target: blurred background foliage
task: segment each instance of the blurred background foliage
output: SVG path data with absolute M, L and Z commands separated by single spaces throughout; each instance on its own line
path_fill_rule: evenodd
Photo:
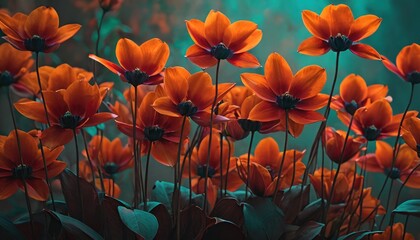
M 369 13 L 384 18 L 377 32 L 363 42 L 372 46 L 379 52 L 394 61 L 401 48 L 415 42 L 420 44 L 420 34 L 418 30 L 420 1 L 404 0 L 360 1 L 296 0 L 283 1 L 275 0 L 155 0 L 124 0 L 121 9 L 115 12 L 108 12 L 104 20 L 99 48 L 99 56 L 115 61 L 115 45 L 119 38 L 127 37 L 139 43 L 154 37 L 160 38 L 169 44 L 171 53 L 167 66 L 183 66 L 191 72 L 201 71 L 198 67 L 192 64 L 184 57 L 186 50 L 192 43 L 185 26 L 185 20 L 195 18 L 204 21 L 209 11 L 213 9 L 223 12 L 232 22 L 243 19 L 255 22 L 263 32 L 263 39 L 257 47 L 251 50 L 263 65 L 270 52 L 277 52 L 285 57 L 294 73 L 306 65 L 317 64 L 327 69 L 328 79 L 323 92 L 328 93 L 331 87 L 334 70 L 335 55 L 331 52 L 323 56 L 313 57 L 299 54 L 296 50 L 301 41 L 310 36 L 301 19 L 301 11 L 307 9 L 319 14 L 326 5 L 344 3 L 350 6 L 355 18 Z M 92 70 L 92 61 L 86 56 L 94 51 L 97 36 L 96 28 L 101 15 L 101 10 L 98 5 L 98 0 L 0 0 L 0 8 L 5 8 L 12 14 L 18 12 L 28 13 L 40 5 L 54 6 L 60 17 L 60 25 L 71 23 L 80 23 L 83 27 L 76 36 L 65 43 L 54 53 L 41 55 L 41 65 L 56 66 L 63 63 Z M 338 76 L 339 81 L 349 74 L 354 73 L 362 76 L 368 85 L 378 83 L 389 85 L 389 95 L 393 98 L 392 106 L 395 113 L 401 113 L 404 109 L 409 96 L 410 85 L 391 73 L 378 61 L 372 61 L 360 58 L 348 51 L 340 55 L 340 64 Z M 244 72 L 254 72 L 263 74 L 263 68 L 255 69 L 238 69 L 223 61 L 221 68 L 221 82 L 235 82 L 242 85 L 239 75 Z M 289 148 L 310 149 L 318 124 L 305 126 L 305 131 L 299 138 L 290 140 Z M 117 90 L 121 91 L 129 85 L 120 81 L 118 77 L 97 64 L 99 81 L 115 81 Z M 0 108 L 1 113 L 0 124 L 0 134 L 7 135 L 12 127 L 6 104 L 2 104 Z M 376 196 L 384 179 L 384 174 L 369 174 L 367 186 L 375 186 L 372 195 Z M 411 109 L 420 111 L 420 90 L 417 86 Z M 401 200 L 420 197 L 419 190 L 405 189 L 405 195 Z M 346 128 L 334 115 L 330 114 L 329 124 L 338 129 Z M 248 141 L 244 140 L 236 144 L 236 154 L 242 154 L 246 152 Z M 19 117 L 19 127 L 28 130 L 34 126 L 29 121 Z M 0 203 L 18 211 L 25 206 L 12 201 Z M 273 135 L 282 146 L 283 134 L 278 133 Z M 158 170 L 151 181 L 162 178 L 161 170 Z M 111 122 L 106 128 L 115 135 L 115 128 Z M 2 103 L 7 102 L 3 91 L 0 97 Z M 369 151 L 374 151 L 374 144 L 370 144 Z M 214 77 L 214 69 L 207 69 Z M 73 153 L 71 145 L 66 153 Z M 413 228 L 415 224 L 410 224 L 408 229 Z M 338 84 L 334 94 L 338 94 Z M 259 139 L 266 136 L 257 135 Z M 118 95 L 118 91 L 113 92 Z

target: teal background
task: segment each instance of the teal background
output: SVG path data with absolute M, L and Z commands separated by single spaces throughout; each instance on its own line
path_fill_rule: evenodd
M 307 9 L 319 13 L 328 4 L 344 3 L 350 6 L 355 18 L 367 14 L 375 14 L 383 19 L 378 31 L 362 42 L 371 45 L 379 52 L 394 61 L 401 48 L 414 42 L 420 43 L 419 25 L 420 17 L 420 2 L 409 0 L 334 1 L 316 0 L 223 0 L 216 1 L 182 0 L 150 1 L 138 0 L 126 0 L 119 11 L 107 14 L 103 25 L 100 56 L 115 61 L 115 45 L 120 37 L 127 37 L 139 43 L 157 36 L 170 44 L 171 54 L 167 66 L 184 66 L 191 72 L 201 71 L 198 67 L 193 65 L 184 57 L 186 50 L 192 43 L 185 26 L 184 20 L 195 18 L 204 21 L 210 9 L 220 10 L 233 22 L 239 20 L 249 20 L 258 24 L 263 33 L 263 38 L 259 45 L 250 51 L 264 64 L 269 53 L 277 52 L 285 57 L 294 73 L 306 65 L 316 64 L 326 68 L 328 80 L 322 93 L 329 93 L 334 72 L 335 55 L 331 52 L 319 57 L 306 56 L 296 52 L 299 43 L 311 35 L 304 26 L 301 19 L 301 11 Z M 94 1 L 83 0 L 30 1 L 26 0 L 1 0 L 0 6 L 14 13 L 18 11 L 28 13 L 38 5 L 50 5 L 55 7 L 60 16 L 60 25 L 68 23 L 78 23 L 83 25 L 81 31 L 72 39 L 62 45 L 58 51 L 41 57 L 41 65 L 57 65 L 66 61 L 70 65 L 92 69 L 92 63 L 86 56 L 94 51 L 96 21 L 100 13 L 95 6 Z M 401 113 L 407 104 L 410 85 L 391 73 L 378 61 L 373 61 L 360 58 L 348 51 L 340 55 L 338 82 L 350 73 L 361 75 L 369 85 L 379 83 L 389 85 L 389 94 L 393 99 L 392 106 L 395 113 Z M 245 72 L 255 72 L 263 74 L 263 69 L 239 69 L 223 61 L 221 67 L 220 82 L 235 82 L 241 86 L 239 75 Z M 319 124 L 305 126 L 305 132 L 297 139 L 292 139 L 288 148 L 305 149 L 309 150 Z M 1 108 L 0 133 L 6 136 L 12 128 L 11 121 L 6 104 Z M 121 90 L 127 86 L 119 81 L 117 77 L 100 66 L 99 71 L 99 79 L 116 82 L 116 88 Z M 370 174 L 368 178 L 368 186 L 374 186 L 373 193 L 375 197 L 384 179 L 382 174 Z M 400 200 L 420 197 L 420 190 L 404 189 L 405 195 Z M 416 87 L 414 99 L 411 109 L 419 111 L 420 107 L 419 97 L 420 89 Z M 236 145 L 237 154 L 245 153 L 249 140 L 243 140 Z M 345 131 L 343 124 L 336 119 L 333 112 L 328 124 Z M 32 126 L 29 121 L 19 117 L 19 127 L 28 129 Z M 272 134 L 278 141 L 281 147 L 283 144 L 283 133 Z M 409 224 L 410 232 L 415 232 L 416 219 L 412 218 Z M 0 100 L 3 104 L 7 101 L 3 90 Z M 14 203 L 8 201 L 0 203 L 7 206 Z M 374 151 L 374 144 L 370 144 L 369 151 Z M 156 179 L 161 179 L 161 174 L 152 176 Z M 214 68 L 208 70 L 214 77 Z M 66 153 L 73 152 L 71 145 Z M 257 135 L 257 140 L 266 136 Z M 338 84 L 334 94 L 338 94 Z M 110 123 L 108 129 L 115 128 Z M 154 168 L 162 168 L 155 164 Z

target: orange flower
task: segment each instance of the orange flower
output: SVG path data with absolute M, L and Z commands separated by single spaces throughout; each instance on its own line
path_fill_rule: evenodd
M 409 233 L 405 233 L 405 237 L 404 234 L 404 225 L 401 223 L 395 223 L 392 227 L 392 239 L 391 236 L 391 226 L 387 226 L 384 232 L 380 233 L 377 233 L 372 236 L 372 240 L 415 240 L 415 239 L 413 235 Z M 403 237 L 404 235 L 404 239 Z
M 389 59 L 382 55 L 383 60 L 382 62 L 385 66 L 387 68 L 392 72 L 396 74 L 404 80 L 413 84 L 420 83 L 420 45 L 413 43 L 412 45 L 406 46 L 401 50 L 397 56 L 396 61 L 396 65 L 392 63 Z
M 187 70 L 181 67 L 172 67 L 165 70 L 164 85 L 164 89 L 167 96 L 157 98 L 153 105 L 154 109 L 161 114 L 173 117 L 178 117 L 187 116 L 197 123 L 202 126 L 208 126 L 210 121 L 211 111 L 210 109 L 214 99 L 215 86 L 212 84 L 212 80 L 209 74 L 205 72 L 199 72 L 191 75 Z M 220 101 L 223 97 L 235 84 L 231 83 L 223 83 L 218 85 L 218 89 L 219 89 L 217 101 Z M 216 114 L 215 119 L 214 119 L 216 123 L 222 121 L 227 121 L 228 119 Z
M 24 51 L 41 52 L 51 52 L 57 49 L 60 45 L 62 43 L 75 35 L 81 26 L 78 24 L 68 24 L 59 28 L 59 18 L 57 13 L 54 8 L 42 6 L 34 10 L 28 15 L 18 13 L 11 17 L 6 14 L 0 14 L 0 29 L 7 35 L 3 38 L 16 48 L 16 49 Z
M 378 172 L 383 173 L 387 175 L 392 179 L 397 179 L 404 182 L 412 171 L 420 162 L 420 160 L 415 152 L 406 144 L 404 144 L 400 147 L 393 167 L 392 168 L 393 154 L 393 149 L 388 143 L 381 141 L 377 141 L 375 154 L 368 154 L 358 159 L 357 162 L 360 166 L 368 171 L 373 172 Z M 406 185 L 412 188 L 420 188 L 420 168 L 411 175 Z
M 15 193 L 19 188 L 24 191 L 24 184 L 22 179 L 25 179 L 29 197 L 39 201 L 43 201 L 47 200 L 49 191 L 45 178 L 45 171 L 41 151 L 38 147 L 38 141 L 32 136 L 24 131 L 18 130 L 18 139 L 14 130 L 7 136 L 0 136 L 0 190 L 0 200 L 6 199 Z M 58 161 L 56 160 L 64 148 L 61 147 L 51 150 L 44 146 L 43 148 L 48 174 L 48 176 L 52 178 L 60 174 L 65 169 L 66 165 L 64 162 Z M 22 153 L 20 156 L 17 141 L 19 138 Z
M 223 179 L 226 179 L 226 172 L 228 169 L 228 183 L 227 190 L 234 191 L 238 189 L 242 184 L 242 182 L 237 173 L 236 168 L 235 161 L 231 160 L 230 162 L 230 166 L 227 166 L 228 158 L 230 158 L 229 153 L 229 141 L 223 140 L 222 166 L 220 164 L 220 153 L 221 149 L 220 138 L 216 137 L 212 138 L 210 149 L 209 167 L 206 166 L 207 161 L 209 141 L 210 137 L 207 134 L 200 143 L 199 146 L 194 148 L 191 157 L 191 165 L 189 165 L 189 160 L 185 160 L 185 165 L 183 173 L 183 178 L 189 178 L 189 169 L 191 169 L 192 181 L 192 190 L 196 193 L 204 193 L 204 186 L 206 171 L 208 167 L 208 193 L 207 197 L 210 205 L 214 206 L 217 196 L 217 190 L 220 186 L 220 171 L 222 167 Z M 230 152 L 233 153 L 233 148 Z
M 38 84 L 36 71 L 35 71 L 24 75 L 17 83 L 13 85 L 14 90 L 16 90 L 18 94 L 22 96 L 23 97 L 33 98 L 37 96 L 40 92 L 39 84 Z M 46 89 L 48 85 L 49 74 L 54 70 L 54 68 L 49 66 L 43 66 L 39 68 L 39 72 L 41 84 L 42 86 L 42 90 L 46 90 Z
M 138 109 L 138 113 L 136 121 L 136 139 L 143 141 L 142 150 L 147 152 L 150 143 L 152 144 L 151 153 L 155 160 L 167 166 L 174 166 L 176 162 L 178 143 L 180 142 L 182 118 L 169 117 L 156 112 L 152 105 L 159 96 L 158 90 L 155 92 L 150 92 L 146 95 Z M 133 124 L 116 120 L 117 128 L 123 133 L 130 137 L 133 137 Z M 187 121 L 184 130 L 184 136 L 188 136 L 190 129 L 189 121 Z
M 2 57 L 0 61 L 0 87 L 12 85 L 13 86 L 19 83 L 20 78 L 27 73 L 30 69 L 34 62 L 31 58 L 31 52 L 22 52 L 15 49 L 8 43 L 4 43 L 0 45 L 0 54 Z
M 255 68 L 260 66 L 258 59 L 248 51 L 256 46 L 262 38 L 262 32 L 255 23 L 248 21 L 242 20 L 232 23 L 222 12 L 211 10 L 204 23 L 197 19 L 186 21 L 187 30 L 195 44 L 187 49 L 186 56 L 191 62 L 202 68 L 207 68 L 216 65 L 218 61 L 226 59 L 232 65 L 243 68 Z
M 324 120 L 324 116 L 315 111 L 321 108 L 327 103 L 328 97 L 327 95 L 319 93 L 322 89 L 326 81 L 326 74 L 325 69 L 315 65 L 305 67 L 299 71 L 294 76 L 289 65 L 283 57 L 277 53 L 271 53 L 267 59 L 264 71 L 266 76 L 252 73 L 247 73 L 241 74 L 241 79 L 244 84 L 255 92 L 255 94 L 263 100 L 252 109 L 249 115 L 249 119 L 256 121 L 266 122 L 278 120 L 284 121 L 285 117 L 285 111 L 288 111 L 289 118 L 294 122 L 301 124 L 308 124 Z
M 88 148 L 90 158 L 92 159 L 94 164 L 102 168 L 102 172 L 110 176 L 123 171 L 133 166 L 133 161 L 132 148 L 128 146 L 123 147 L 120 138 L 115 138 L 112 142 L 106 137 L 95 135 L 89 143 Z M 86 157 L 86 149 L 82 152 Z
M 343 4 L 335 5 L 331 4 L 324 8 L 320 15 L 308 10 L 304 10 L 302 13 L 302 19 L 305 26 L 313 36 L 303 41 L 298 48 L 298 52 L 308 55 L 315 56 L 322 55 L 331 50 L 335 52 L 340 52 L 348 49 L 355 54 L 363 58 L 377 60 L 381 60 L 381 56 L 375 49 L 368 45 L 360 43 L 358 42 L 373 34 L 378 28 L 382 20 L 382 19 L 374 15 L 365 15 L 355 19 L 351 10 L 348 6 Z
M 402 137 L 409 147 L 415 151 L 416 151 L 418 156 L 420 157 L 420 119 L 416 117 L 412 117 L 410 118 L 406 118 L 403 123 L 402 133 Z
M 75 81 L 66 89 L 58 91 L 44 91 L 45 100 L 51 126 L 42 132 L 41 138 L 45 146 L 52 148 L 65 144 L 73 139 L 73 130 L 78 130 L 84 127 L 94 126 L 105 121 L 115 118 L 116 115 L 106 112 L 96 113 L 107 91 L 101 91 L 97 85 L 91 85 L 85 81 Z M 15 108 L 23 115 L 28 118 L 41 123 L 47 123 L 47 122 L 42 102 L 30 101 L 22 101 L 15 104 Z
M 367 86 L 365 80 L 360 76 L 355 74 L 351 74 L 345 77 L 340 85 L 340 95 L 337 95 L 332 98 L 331 107 L 332 109 L 349 113 L 351 115 L 353 115 L 355 111 L 361 107 L 369 105 L 377 100 L 384 99 L 391 103 L 392 99 L 390 96 L 387 96 L 388 91 L 388 87 L 386 85 L 378 84 Z
M 345 141 L 346 135 L 346 131 L 336 130 L 331 127 L 327 127 L 324 132 L 324 136 L 322 139 L 324 147 L 325 147 L 326 153 L 330 159 L 336 163 L 343 163 L 348 161 L 352 159 L 357 156 L 362 147 L 363 139 L 359 138 L 354 138 L 350 135 L 347 140 L 346 147 L 344 150 L 343 155 L 342 153 Z
M 258 196 L 272 196 L 275 190 L 279 170 L 283 156 L 283 152 L 280 151 L 276 142 L 273 138 L 269 137 L 261 140 L 257 145 L 255 149 L 255 156 L 251 156 L 251 162 L 249 178 L 249 187 L 254 194 Z M 288 150 L 284 159 L 283 168 L 280 177 L 280 184 L 279 189 L 285 189 L 297 184 L 301 183 L 301 179 L 306 167 L 301 161 L 305 151 Z M 239 157 L 238 163 L 238 170 L 243 181 L 246 182 L 247 176 L 247 154 L 244 154 Z
M 356 174 L 356 179 L 354 180 L 354 170 L 341 170 L 338 175 L 331 202 L 333 204 L 345 203 L 348 199 L 349 195 L 353 188 L 353 193 L 356 197 L 360 192 L 361 184 L 364 178 Z M 325 200 L 326 199 L 330 199 L 331 189 L 336 172 L 336 170 L 331 170 L 324 168 L 324 174 L 323 178 L 324 182 L 322 183 L 321 179 L 322 173 L 322 169 L 317 169 L 313 174 L 309 174 L 310 180 L 316 192 L 319 197 L 323 196 Z M 353 180 L 355 185 L 353 186 Z M 324 185 L 322 189 L 322 184 Z M 321 191 L 323 188 L 323 192 Z
M 392 109 L 389 102 L 384 99 L 373 102 L 370 106 L 359 108 L 354 114 L 354 119 L 352 125 L 352 130 L 356 132 L 356 134 L 364 136 L 368 141 L 373 141 L 378 140 L 397 135 L 399 126 L 402 116 L 402 114 L 392 116 Z M 345 125 L 349 126 L 350 119 L 348 115 L 342 112 L 338 112 L 338 117 Z M 418 112 L 414 111 L 409 111 L 406 116 L 408 118 L 413 116 L 417 116 Z
M 112 72 L 118 75 L 122 81 L 127 82 L 134 86 L 137 86 L 142 84 L 151 85 L 155 85 L 161 83 L 163 79 L 162 73 L 161 73 L 169 57 L 169 46 L 164 42 L 158 38 L 154 38 L 147 41 L 140 45 L 138 45 L 130 39 L 122 38 L 117 42 L 116 49 L 116 56 L 121 67 L 105 59 L 99 57 L 93 54 L 88 55 L 90 58 L 102 64 Z

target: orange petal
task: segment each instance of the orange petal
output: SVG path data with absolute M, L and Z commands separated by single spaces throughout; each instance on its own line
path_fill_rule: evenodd
M 329 95 L 323 94 L 319 94 L 315 96 L 310 98 L 301 100 L 295 107 L 301 110 L 306 110 L 313 111 L 318 110 L 320 109 L 326 105 L 328 101 Z
M 246 52 L 255 47 L 261 41 L 263 33 L 262 32 L 260 29 L 258 29 L 256 30 L 244 40 L 240 42 L 238 42 L 234 45 L 229 45 L 229 48 L 236 54 Z
M 400 71 L 402 76 L 406 79 L 408 74 L 415 71 L 420 72 L 420 45 L 414 43 L 409 46 L 404 47 L 397 56 L 396 63 L 396 65 Z
M 101 98 L 98 85 L 91 85 L 85 81 L 75 81 L 64 91 L 63 96 L 64 100 L 67 104 L 70 112 L 74 115 L 79 116 L 83 118 L 87 118 L 91 117 L 95 113 L 96 113 L 98 109 L 101 102 Z
M 0 200 L 3 200 L 8 198 L 17 192 L 18 188 L 18 181 L 20 181 L 20 180 L 12 178 L 4 177 L 5 178 L 1 178 L 0 185 L 0 189 L 2 189 L 2 191 L 0 191 Z
M 49 178 L 52 178 L 59 175 L 66 167 L 68 165 L 65 162 L 54 160 L 53 163 L 49 164 L 47 168 L 48 168 L 48 174 Z M 45 173 L 44 171 L 40 171 L 43 175 L 44 173 L 43 177 L 45 177 Z
M 330 36 L 330 29 L 329 24 L 325 19 L 321 17 L 317 14 L 313 12 L 308 10 L 304 10 L 302 13 L 302 19 L 305 26 L 311 34 L 315 36 L 316 38 L 324 40 L 328 40 Z
M 46 104 L 50 122 L 55 123 L 60 123 L 60 117 L 62 116 L 69 110 L 67 104 L 64 100 L 62 95 L 58 92 L 52 91 L 43 91 L 44 95 L 44 100 Z
M 188 97 L 192 102 L 200 110 L 208 108 L 213 102 L 215 92 L 211 77 L 208 73 L 203 72 L 199 72 L 192 75 L 188 78 Z
M 211 49 L 211 47 L 207 41 L 206 39 L 205 32 L 205 27 L 203 22 L 199 20 L 195 19 L 190 19 L 192 20 L 186 21 L 186 26 L 189 34 L 195 44 L 204 49 L 209 50 Z
M 324 121 L 325 119 L 323 115 L 317 112 L 311 111 L 306 111 L 295 109 L 293 109 L 289 111 L 289 115 L 290 119 L 291 119 L 297 123 L 302 124 L 309 124 L 314 123 L 320 121 Z
M 325 69 L 315 65 L 311 65 L 313 66 L 308 66 L 303 68 L 297 72 L 293 81 L 290 86 L 289 93 L 293 96 L 300 99 L 304 99 L 313 97 L 317 95 L 321 91 L 324 86 L 326 82 L 326 73 Z
M 368 89 L 365 80 L 360 76 L 355 74 L 351 74 L 344 78 L 340 86 L 340 95 L 345 102 L 348 103 L 354 101 L 359 104 L 367 98 Z
M 216 65 L 218 60 L 211 55 L 210 52 L 196 45 L 193 45 L 187 49 L 186 56 L 192 63 L 200 67 L 201 68 L 205 69 L 213 66 Z
M 156 99 L 152 106 L 153 106 L 154 109 L 161 114 L 172 117 L 182 117 L 182 115 L 180 115 L 175 104 L 173 103 L 169 97 L 162 97 L 157 99 Z
M 248 48 L 245 42 L 257 29 L 258 25 L 250 21 L 240 20 L 229 25 L 224 33 L 223 40 L 222 42 L 231 50 L 235 53 L 245 52 L 241 49 L 246 48 L 250 49 L 256 46 L 261 39 L 262 32 L 254 37 L 259 37 L 259 41 L 257 38 L 253 43 L 254 46 L 250 48 Z M 252 41 L 253 39 L 249 39 Z
M 139 49 L 139 53 L 137 61 L 139 68 L 150 76 L 154 76 L 162 71 L 169 57 L 170 52 L 168 44 L 157 38 L 154 38 L 147 41 L 140 45 Z
M 164 80 L 164 88 L 169 98 L 172 100 L 173 104 L 178 104 L 185 100 L 187 96 L 188 88 L 188 83 L 187 78 L 191 75 L 185 68 L 181 67 L 171 67 L 165 69 Z
M 227 59 L 228 62 L 237 67 L 242 68 L 254 68 L 261 67 L 261 66 L 258 60 L 255 56 L 250 53 L 246 52 L 242 52 L 244 53 L 235 54 L 231 57 Z
M 412 188 L 420 189 L 420 172 L 417 170 L 412 174 L 408 180 L 407 179 L 408 175 L 402 175 L 401 177 L 401 181 L 404 182 L 407 180 L 406 186 Z M 414 238 L 409 238 L 412 239 L 414 240 Z M 410 171 L 411 173 L 411 170 Z M 406 237 L 407 239 L 407 236 Z
M 141 66 L 139 63 L 145 61 L 145 58 L 141 58 L 144 57 L 140 55 L 140 52 L 139 47 L 135 42 L 131 40 L 126 38 L 122 38 L 117 42 L 116 47 L 116 56 L 120 65 L 125 69 L 131 71 L 136 70 L 134 69 L 138 68 L 142 71 L 145 71 Z
M 249 73 L 245 73 L 241 74 L 241 79 L 245 86 L 252 90 L 258 97 L 266 101 L 275 102 L 276 100 L 276 95 L 268 85 L 267 81 L 264 76 L 260 75 L 261 74 Z
M 83 127 L 86 127 L 95 126 L 99 124 L 115 118 L 117 117 L 117 115 L 107 112 L 100 112 L 91 116 L 88 121 L 83 124 Z
M 380 163 L 378 160 L 378 157 L 374 154 L 366 154 L 366 156 L 363 156 L 357 159 L 357 164 L 362 168 L 369 172 L 373 172 L 382 173 L 384 172 L 384 168 Z
M 302 54 L 313 56 L 318 56 L 322 55 L 326 53 L 330 50 L 330 47 L 326 41 L 315 37 L 311 37 L 306 39 L 305 39 L 299 46 L 297 51 Z
M 348 37 L 348 38 L 354 42 L 359 41 L 370 36 L 371 35 L 378 29 L 382 20 L 382 19 L 374 15 L 365 15 L 356 19 L 351 26 L 350 33 Z
M 178 147 L 178 143 L 175 143 L 167 141 L 157 141 L 153 143 L 152 142 L 152 147 L 151 152 L 154 159 L 160 163 L 166 166 L 173 166 L 175 165 L 177 160 L 177 155 L 176 157 Z
M 49 191 L 48 186 L 44 180 L 42 179 L 34 178 L 30 178 L 26 180 L 27 189 L 29 197 L 39 201 L 46 201 L 48 198 Z M 23 184 L 24 183 L 19 183 L 21 189 L 24 189 Z
M 406 76 L 399 70 L 395 64 L 391 62 L 388 58 L 382 55 L 381 54 L 382 62 L 386 68 L 395 74 L 400 77 L 404 80 L 405 80 Z
M 384 169 L 389 168 L 392 166 L 393 157 L 393 148 L 387 143 L 383 141 L 376 141 L 376 156 L 377 160 L 379 163 Z
M 90 58 L 100 63 L 104 66 L 109 70 L 115 74 L 120 75 L 124 75 L 125 71 L 126 70 L 122 68 L 114 63 L 111 62 L 105 59 L 99 57 L 93 54 L 89 54 L 89 58 Z
M 351 10 L 348 6 L 344 4 L 334 5 L 330 5 L 324 8 L 320 16 L 325 19 L 329 24 L 331 32 L 330 31 L 330 36 L 337 36 L 339 33 L 346 36 L 349 36 L 351 26 L 354 21 L 354 18 Z
M 33 161 L 35 161 L 38 157 L 38 142 L 30 135 L 24 131 L 18 130 L 18 138 L 17 137 L 15 131 L 12 131 L 7 138 L 4 144 L 4 154 L 7 155 L 7 158 L 14 162 L 18 166 L 21 162 L 20 156 L 22 156 L 22 160 L 24 164 L 31 166 Z M 18 139 L 20 146 L 25 146 L 21 150 L 19 155 L 19 146 L 17 142 Z
M 277 142 L 272 137 L 268 137 L 261 140 L 260 141 L 257 145 L 255 149 L 255 159 L 254 157 L 255 162 L 263 166 L 271 166 L 269 167 L 277 166 L 279 161 L 280 161 L 280 154 L 279 156 L 280 151 Z M 278 169 L 272 169 L 275 171 Z
M 222 42 L 223 42 L 223 37 L 226 29 L 230 24 L 230 20 L 222 13 L 218 11 L 211 10 L 208 15 L 204 23 L 205 31 L 206 38 L 210 45 L 211 46 L 215 46 Z
M 25 23 L 25 30 L 28 35 L 31 36 L 37 35 L 46 40 L 55 36 L 58 30 L 59 22 L 58 14 L 53 7 L 49 7 L 41 6 L 34 10 L 29 14 L 27 19 Z
M 55 149 L 56 147 L 64 145 L 71 141 L 73 138 L 73 133 L 71 129 L 65 129 L 59 126 L 50 126 L 52 127 L 48 128 L 42 132 L 41 139 L 44 145 L 51 149 Z
M 32 120 L 42 123 L 47 123 L 46 117 L 43 105 L 42 103 L 33 101 L 20 101 L 14 104 L 14 105 L 17 111 L 23 115 L 24 116 Z
M 15 19 L 6 14 L 2 13 L 0 15 L 0 27 L 4 33 L 6 35 L 12 40 L 16 41 L 20 41 L 23 39 L 25 39 L 26 35 L 24 32 L 20 33 L 19 30 L 19 25 L 25 22 L 27 20 L 22 18 L 22 22 L 17 19 Z
M 249 115 L 249 119 L 254 121 L 267 122 L 277 120 L 283 120 L 284 118 L 284 110 L 282 109 L 274 103 L 270 102 L 262 101 L 254 107 L 251 111 Z
M 60 44 L 72 37 L 78 32 L 81 27 L 81 25 L 77 24 L 68 24 L 59 28 L 56 34 L 53 38 L 48 40 L 48 45 Z
M 358 43 L 357 44 L 353 44 L 350 48 L 350 51 L 360 57 L 373 60 L 380 60 L 382 59 L 380 54 L 372 47 L 366 44 Z
M 365 110 L 367 111 L 361 111 L 360 114 L 360 119 L 364 127 L 368 127 L 372 125 L 374 125 L 377 129 L 381 129 L 387 125 L 391 123 L 392 117 L 392 109 L 389 103 L 385 100 L 380 100 L 373 103 Z
M 281 95 L 289 90 L 289 87 L 293 79 L 293 74 L 291 69 L 289 65 L 285 59 L 281 55 L 277 53 L 271 53 L 268 57 L 264 67 L 265 76 L 268 84 L 273 92 L 277 95 Z

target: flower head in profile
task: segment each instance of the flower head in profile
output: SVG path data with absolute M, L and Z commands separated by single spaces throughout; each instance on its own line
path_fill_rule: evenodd
M 0 55 L 2 56 L 0 60 L 0 87 L 5 86 L 10 86 L 10 85 L 14 86 L 18 83 L 22 76 L 28 73 L 34 62 L 35 61 L 31 59 L 32 55 L 30 52 L 25 52 L 19 51 L 14 48 L 8 43 L 4 43 L 0 45 Z
M 45 171 L 48 171 L 48 176 L 52 178 L 60 174 L 65 169 L 66 165 L 65 163 L 57 160 L 57 158 L 63 150 L 63 146 L 50 151 L 47 147 L 43 147 L 43 154 L 38 147 L 38 141 L 30 134 L 20 130 L 17 130 L 18 137 L 15 131 L 10 132 L 9 136 L 0 136 L 0 190 L 0 200 L 5 199 L 16 193 L 18 189 L 24 190 L 25 189 L 23 180 L 25 180 L 29 197 L 39 201 L 44 201 L 48 199 L 49 190 L 45 178 Z M 43 157 L 44 154 L 46 163 L 47 169 L 44 168 Z M 20 141 L 20 146 L 25 146 L 19 149 L 17 141 Z M 22 154 L 18 154 L 20 150 Z
M 245 73 L 241 74 L 241 79 L 244 85 L 253 90 L 256 95 L 263 100 L 253 108 L 249 114 L 248 119 L 255 121 L 267 122 L 277 120 L 284 121 L 287 111 L 289 119 L 298 124 L 308 124 L 324 120 L 324 116 L 315 111 L 326 105 L 329 96 L 320 93 L 326 81 L 326 73 L 325 69 L 315 65 L 305 67 L 300 70 L 294 75 L 289 65 L 283 57 L 277 53 L 273 53 L 268 56 L 264 69 L 264 75 L 252 73 Z
M 346 131 L 336 130 L 331 127 L 327 127 L 324 132 L 324 136 L 322 139 L 323 144 L 325 148 L 326 153 L 330 159 L 336 163 L 343 163 L 348 161 L 352 159 L 357 156 L 361 149 L 364 142 L 362 137 L 355 138 L 351 136 L 348 137 L 346 142 Z M 346 146 L 343 152 L 344 145 Z
M 391 226 L 387 226 L 384 232 L 375 234 L 370 238 L 373 240 L 415 240 L 414 236 L 412 234 L 408 233 L 405 232 L 405 228 L 403 224 L 401 223 L 396 223 L 392 226 L 392 230 L 391 230 Z M 391 233 L 392 231 L 392 236 L 391 238 Z
M 73 130 L 78 130 L 84 127 L 94 126 L 101 123 L 116 117 L 114 114 L 107 112 L 96 113 L 103 99 L 106 94 L 106 90 L 102 90 L 96 85 L 91 85 L 85 81 L 74 81 L 67 89 L 63 89 L 59 91 L 44 91 L 45 100 L 51 126 L 42 132 L 41 138 L 44 145 L 53 148 L 70 142 L 73 138 Z M 42 102 L 26 101 L 15 103 L 15 108 L 24 116 L 35 121 L 46 124 L 47 122 Z
M 28 16 L 22 13 L 18 13 L 12 16 L 2 13 L 0 15 L 0 29 L 7 35 L 3 38 L 16 48 L 23 51 L 42 52 L 51 52 L 57 49 L 60 45 L 62 43 L 75 35 L 82 25 L 77 24 L 69 24 L 59 27 L 59 18 L 55 9 L 51 7 L 41 6 L 32 11 Z
M 117 11 L 121 6 L 123 2 L 123 0 L 99 0 L 99 4 L 101 8 L 102 8 L 104 12 L 113 11 Z
M 331 50 L 335 52 L 339 52 L 349 50 L 360 57 L 375 60 L 381 60 L 380 54 L 373 48 L 366 44 L 358 43 L 362 40 L 373 34 L 378 28 L 382 20 L 382 19 L 374 15 L 364 15 L 356 19 L 354 19 L 351 9 L 346 4 L 333 5 L 331 4 L 324 8 L 320 15 L 309 10 L 304 10 L 302 13 L 302 19 L 305 26 L 313 36 L 303 41 L 298 48 L 298 52 L 303 54 L 315 56 L 322 55 Z
M 169 57 L 170 52 L 169 47 L 166 43 L 159 39 L 155 38 L 149 40 L 140 45 L 138 45 L 130 39 L 122 38 L 117 42 L 116 49 L 116 56 L 120 66 L 116 64 L 93 54 L 88 55 L 90 58 L 102 64 L 112 72 L 118 75 L 122 81 L 127 82 L 134 86 L 145 84 L 146 85 L 155 85 L 161 83 L 163 79 L 162 71 Z
M 383 60 L 382 62 L 389 70 L 397 75 L 404 80 L 413 84 L 420 83 L 420 45 L 415 43 L 406 46 L 401 50 L 397 56 L 396 61 L 396 65 L 389 60 L 389 59 L 382 55 Z
M 222 12 L 211 10 L 204 22 L 197 19 L 193 19 L 186 21 L 187 30 L 195 44 L 187 49 L 186 56 L 192 63 L 202 68 L 207 68 L 216 65 L 218 61 L 226 59 L 229 63 L 235 66 L 243 68 L 255 68 L 261 66 L 256 57 L 250 53 L 248 51 L 256 46 L 262 40 L 262 32 L 254 22 L 242 20 L 232 23 Z
M 420 119 L 417 117 L 412 117 L 410 118 L 406 118 L 403 123 L 402 127 L 402 137 L 408 146 L 417 153 L 417 154 L 420 158 Z

